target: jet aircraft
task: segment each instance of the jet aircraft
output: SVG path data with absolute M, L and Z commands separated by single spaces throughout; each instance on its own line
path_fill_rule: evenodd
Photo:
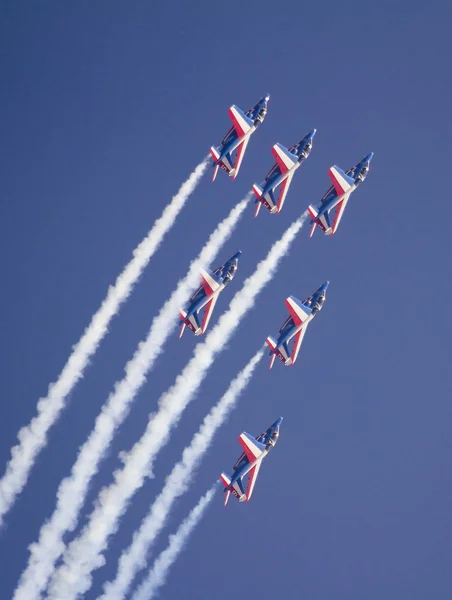
M 228 112 L 233 124 L 233 125 L 221 142 L 221 146 L 217 148 L 212 146 L 210 151 L 214 161 L 214 171 L 212 181 L 214 181 L 219 168 L 227 172 L 234 180 L 238 174 L 248 143 L 252 134 L 256 129 L 258 125 L 264 121 L 267 111 L 267 104 L 270 98 L 268 93 L 252 108 L 244 113 L 241 109 L 234 105 L 229 108 Z M 232 153 L 236 151 L 235 162 L 233 165 Z
M 244 451 L 233 467 L 234 474 L 230 476 L 223 472 L 220 477 L 225 487 L 225 496 L 224 505 L 226 506 L 231 493 L 241 502 L 250 500 L 262 461 L 271 449 L 275 446 L 279 436 L 279 429 L 283 418 L 279 417 L 267 430 L 257 437 L 254 437 L 248 433 L 244 432 L 237 438 Z M 244 489 L 244 479 L 248 474 L 248 480 L 246 493 Z
M 288 308 L 290 315 L 283 324 L 279 332 L 278 341 L 269 336 L 266 341 L 271 350 L 270 370 L 273 366 L 276 355 L 286 366 L 292 366 L 295 364 L 307 327 L 310 322 L 321 309 L 326 298 L 326 291 L 330 282 L 326 281 L 314 294 L 306 299 L 302 302 L 293 296 L 289 296 L 285 301 L 286 307 Z M 295 335 L 292 352 L 290 352 L 288 344 Z
M 213 271 L 201 269 L 202 284 L 193 294 L 189 300 L 189 306 L 186 310 L 180 310 L 180 316 L 182 323 L 179 338 L 183 335 L 186 325 L 197 335 L 204 334 L 212 314 L 213 309 L 220 293 L 234 277 L 238 267 L 238 262 L 241 255 L 241 251 L 237 251 L 227 262 Z M 204 307 L 204 313 L 202 323 L 200 322 L 199 313 Z
M 366 177 L 370 167 L 370 163 L 373 157 L 373 153 L 370 153 L 354 166 L 345 172 L 336 166 L 330 167 L 329 174 L 333 184 L 328 190 L 322 199 L 320 207 L 316 208 L 311 205 L 307 207 L 312 219 L 310 236 L 311 238 L 317 225 L 323 230 L 326 235 L 333 235 L 337 230 L 345 208 L 349 199 L 350 195 Z M 332 220 L 330 214 L 333 209 L 335 210 Z
M 295 145 L 288 149 L 278 143 L 272 147 L 272 152 L 276 160 L 276 164 L 272 168 L 261 185 L 254 184 L 253 189 L 256 199 L 256 205 L 255 216 L 258 215 L 262 204 L 269 210 L 271 214 L 278 214 L 282 208 L 293 177 L 295 172 L 308 157 L 312 149 L 312 143 L 317 129 L 314 129 Z M 275 189 L 281 185 L 278 200 L 274 196 Z

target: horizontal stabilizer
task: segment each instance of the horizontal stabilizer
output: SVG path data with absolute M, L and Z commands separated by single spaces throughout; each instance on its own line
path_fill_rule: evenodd
M 186 312 L 180 309 L 180 317 L 183 322 L 181 328 L 179 338 L 181 338 L 184 332 L 186 326 L 196 335 L 200 335 L 201 331 L 201 326 L 198 317 L 198 313 L 193 313 L 188 316 Z
M 241 479 L 239 479 L 231 485 L 231 480 L 230 476 L 223 472 L 220 476 L 220 479 L 225 487 L 225 496 L 224 505 L 226 505 L 229 499 L 231 492 L 240 502 L 244 502 L 246 499 L 245 493 Z
M 270 336 L 268 336 L 266 340 L 267 345 L 270 347 L 271 351 L 270 364 L 269 369 L 272 369 L 275 359 L 276 355 L 273 351 L 275 350 L 277 343 L 275 339 Z
M 257 199 L 260 199 L 262 195 L 263 191 L 263 190 L 259 185 L 255 184 L 253 186 L 253 191 Z
M 256 200 L 256 205 L 254 217 L 257 217 L 260 211 L 262 204 L 260 200 Z
M 179 339 L 181 338 L 184 332 L 186 326 L 185 319 L 187 314 L 185 311 L 181 310 L 180 313 L 180 317 L 182 321 L 182 323 L 179 335 Z
M 315 222 L 318 216 L 318 212 L 316 208 L 314 206 L 310 205 L 308 207 L 308 211 L 310 215 L 313 222 Z
M 232 164 L 232 159 L 230 153 L 226 153 L 223 157 L 215 147 L 211 147 L 210 152 L 214 161 L 214 171 L 212 181 L 214 181 L 217 175 L 218 168 L 220 168 L 231 176 L 234 174 L 235 170 Z
M 230 486 L 231 480 L 230 478 L 225 472 L 221 473 L 220 478 L 222 482 L 226 488 Z
M 221 473 L 220 478 L 222 482 L 226 489 L 225 490 L 224 506 L 226 506 L 228 502 L 230 495 L 231 492 L 228 488 L 231 482 L 231 480 L 229 476 L 225 473 Z
M 309 238 L 310 237 L 311 239 L 313 235 L 316 227 L 318 223 L 314 222 L 311 227 L 310 234 Z
M 312 219 L 311 224 L 312 226 L 310 234 L 310 237 L 312 237 L 316 226 L 319 226 L 325 234 L 329 234 L 331 227 L 329 220 L 328 213 L 322 213 L 319 217 L 319 213 L 315 207 L 309 204 L 308 211 Z
M 272 368 L 276 357 L 277 357 L 286 365 L 291 365 L 291 359 L 288 352 L 286 342 L 279 347 L 277 347 L 277 343 L 275 339 L 269 336 L 266 341 L 267 345 L 271 348 L 270 366 L 270 370 Z
M 216 162 L 219 159 L 220 155 L 220 154 L 216 148 L 212 146 L 210 149 L 210 152 L 214 161 Z
M 270 336 L 268 336 L 266 340 L 267 345 L 269 346 L 272 351 L 276 348 L 277 343 L 275 339 L 274 341 L 274 338 Z

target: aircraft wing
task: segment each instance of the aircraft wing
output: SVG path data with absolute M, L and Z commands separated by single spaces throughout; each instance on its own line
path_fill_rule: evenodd
M 250 499 L 252 495 L 253 491 L 255 485 L 262 461 L 260 461 L 250 470 L 249 475 L 247 488 L 246 493 L 246 501 L 247 503 Z
M 205 310 L 202 323 L 201 328 L 202 333 L 204 333 L 207 328 L 209 322 L 218 297 L 218 295 L 214 295 L 211 300 L 209 300 L 205 306 Z
M 311 313 L 311 309 L 303 305 L 299 300 L 292 296 L 290 296 L 284 301 L 294 322 L 297 327 L 303 323 L 307 319 Z
M 354 179 L 350 177 L 341 169 L 335 166 L 334 166 L 329 169 L 329 175 L 335 189 L 337 195 L 340 196 L 344 195 L 355 183 Z
M 289 188 L 293 178 L 294 173 L 291 173 L 281 184 L 281 186 L 277 204 L 277 210 L 278 214 L 280 212 L 282 208 Z
M 237 106 L 234 105 L 230 107 L 228 112 L 238 136 L 239 137 L 244 137 L 253 126 L 254 124 L 252 120 L 243 113 Z
M 308 326 L 308 324 L 299 331 L 298 332 L 295 336 L 295 338 L 291 356 L 292 361 L 291 364 L 293 366 L 297 359 L 297 358 L 301 345 L 303 339 Z
M 259 442 L 251 435 L 245 432 L 240 435 L 238 439 L 249 461 L 253 462 L 261 455 L 265 448 L 265 445 Z
M 344 211 L 350 196 L 350 194 L 346 194 L 341 202 L 340 202 L 336 205 L 335 210 L 332 227 L 332 233 L 333 235 L 336 231 L 338 227 Z
M 288 149 L 281 145 L 282 144 L 276 143 L 272 148 L 272 152 L 274 156 L 282 174 L 287 173 L 298 161 L 297 156 L 291 153 Z
M 217 280 L 212 272 L 208 269 L 201 269 L 202 285 L 206 294 L 211 295 L 217 291 L 221 284 Z
M 250 137 L 246 137 L 239 145 L 237 148 L 236 160 L 235 161 L 234 168 L 234 172 L 231 179 L 235 179 L 237 177 L 246 149 L 250 139 Z

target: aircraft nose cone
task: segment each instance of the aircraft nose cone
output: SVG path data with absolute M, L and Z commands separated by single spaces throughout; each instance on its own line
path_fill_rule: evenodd
M 311 139 L 314 137 L 317 131 L 315 128 L 310 132 L 310 135 Z
M 268 92 L 267 95 L 265 97 L 265 101 L 267 101 L 267 103 L 270 99 L 270 95 Z
M 279 417 L 279 420 L 278 418 L 272 426 L 276 428 L 280 426 L 283 420 L 283 417 Z
M 374 154 L 372 151 L 371 153 L 367 155 L 365 160 L 366 162 L 370 162 L 373 158 Z

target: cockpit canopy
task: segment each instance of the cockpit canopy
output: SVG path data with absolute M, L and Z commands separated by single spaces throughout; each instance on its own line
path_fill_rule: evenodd
M 276 429 L 272 434 L 270 438 L 268 443 L 269 445 L 274 446 L 276 443 L 278 439 L 279 435 L 279 429 Z
M 238 267 L 237 263 L 233 263 L 229 268 L 227 274 L 226 272 L 225 278 L 228 280 L 232 280 L 234 276 L 236 271 L 237 271 Z
M 326 296 L 325 292 L 323 292 L 316 300 L 312 307 L 311 306 L 312 312 L 314 314 L 322 309 Z
M 266 114 L 267 114 L 267 110 L 266 106 L 263 106 L 258 112 L 255 119 L 254 124 L 257 125 L 260 123 L 262 123 L 265 118 Z
M 361 167 L 357 173 L 355 178 L 355 182 L 358 183 L 363 182 L 367 175 L 369 171 L 369 166 L 367 163 Z

